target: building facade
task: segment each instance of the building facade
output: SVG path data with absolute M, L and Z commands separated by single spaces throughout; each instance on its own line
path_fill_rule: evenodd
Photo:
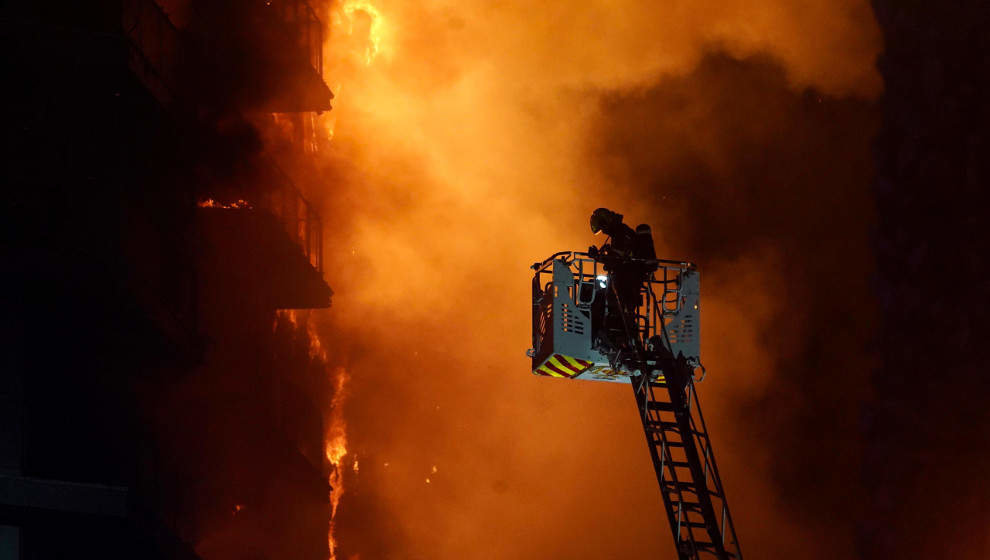
M 322 227 L 318 213 L 264 151 L 255 122 L 279 112 L 292 119 L 305 112 L 330 110 L 331 93 L 321 78 L 321 23 L 304 1 L 156 3 L 152 0 L 105 0 L 83 3 L 56 0 L 45 4 L 4 2 L 0 34 L 10 78 L 8 123 L 3 132 L 6 183 L 3 221 L 7 288 L 3 300 L 4 367 L 0 382 L 0 559 L 83 558 L 326 558 L 329 514 L 327 468 L 322 452 L 325 380 L 308 352 L 300 329 L 277 310 L 329 307 L 332 293 L 322 277 Z

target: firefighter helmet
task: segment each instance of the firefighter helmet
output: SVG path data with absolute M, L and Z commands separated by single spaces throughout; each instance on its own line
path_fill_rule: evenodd
M 605 230 L 607 234 L 615 225 L 621 224 L 623 216 L 606 208 L 598 208 L 592 213 L 590 220 L 591 229 L 594 234 Z

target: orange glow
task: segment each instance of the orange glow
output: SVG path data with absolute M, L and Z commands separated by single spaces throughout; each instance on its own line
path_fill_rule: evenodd
M 201 208 L 241 209 L 250 209 L 254 207 L 248 202 L 242 199 L 236 201 L 231 203 L 221 203 L 212 198 L 208 198 L 198 202 L 197 206 Z
M 341 463 L 342 459 L 347 455 L 346 440 L 346 435 L 341 431 L 335 435 L 333 439 L 327 442 L 326 447 L 326 456 L 328 460 L 332 465 L 337 466 Z
M 280 310 L 279 312 L 289 319 L 289 320 L 294 327 L 298 327 L 298 314 L 296 310 Z
M 759 10 L 738 0 L 714 7 L 685 1 L 563 4 L 373 0 L 342 1 L 332 13 L 325 52 L 327 82 L 335 85 L 335 109 L 321 121 L 334 142 L 318 156 L 334 173 L 321 195 L 326 235 L 328 281 L 335 290 L 334 333 L 349 352 L 334 380 L 353 391 L 351 426 L 345 427 L 339 401 L 334 403 L 325 452 L 332 469 L 332 512 L 338 511 L 343 478 L 349 443 L 361 446 L 365 480 L 385 472 L 371 491 L 361 493 L 392 517 L 411 548 L 437 558 L 462 558 L 481 545 L 495 558 L 590 555 L 558 529 L 560 518 L 586 525 L 616 522 L 600 533 L 645 537 L 617 556 L 654 555 L 670 546 L 653 538 L 663 520 L 653 474 L 627 388 L 589 383 L 545 383 L 529 375 L 523 352 L 529 347 L 529 264 L 561 249 L 584 249 L 593 239 L 586 223 L 593 208 L 606 205 L 624 213 L 630 223 L 652 222 L 660 255 L 691 258 L 665 243 L 664 221 L 671 209 L 636 197 L 622 181 L 606 175 L 587 155 L 604 93 L 642 89 L 665 77 L 687 74 L 715 43 L 739 57 L 768 52 L 780 58 L 797 89 L 812 85 L 830 93 L 876 94 L 879 84 L 873 64 L 879 43 L 875 29 L 855 18 L 869 4 L 817 0 L 806 10 L 794 10 L 786 0 L 771 0 Z M 746 481 L 749 491 L 736 486 L 744 459 L 752 459 L 719 412 L 734 394 L 759 394 L 772 361 L 754 333 L 772 313 L 737 292 L 767 294 L 775 279 L 756 273 L 747 275 L 706 280 L 706 364 L 712 372 L 707 413 L 734 508 L 773 516 L 757 504 L 770 479 Z M 698 153 L 707 158 L 723 130 L 696 130 Z M 593 508 L 576 508 L 574 488 L 594 488 Z M 835 29 L 806 40 L 819 21 L 834 22 Z M 617 459 L 601 452 L 603 444 L 622 451 Z M 373 528 L 349 538 L 374 540 Z M 744 332 L 723 337 L 727 325 Z
M 306 327 L 309 343 L 309 355 L 311 359 L 317 359 L 325 364 L 327 361 L 327 353 L 319 336 L 315 329 L 314 321 L 307 321 Z
M 336 553 L 337 544 L 334 534 L 336 524 L 335 519 L 338 507 L 345 490 L 344 481 L 344 458 L 348 455 L 346 425 L 343 415 L 343 406 L 346 395 L 345 391 L 348 378 L 347 372 L 342 368 L 337 368 L 334 373 L 334 386 L 325 452 L 329 465 L 329 473 L 328 482 L 331 487 L 329 496 L 331 509 L 328 531 L 329 556 L 331 560 L 337 558 Z M 358 474 L 358 462 L 355 456 L 352 468 L 354 473 Z
M 317 122 L 322 124 L 326 132 L 326 137 L 328 141 L 332 141 L 334 137 L 336 124 L 336 113 L 332 111 L 323 115 L 322 115 L 317 118 Z M 333 90 L 339 97 L 339 86 Z
M 329 411 L 326 420 L 326 429 L 324 445 L 324 452 L 327 462 L 327 480 L 330 487 L 329 497 L 330 509 L 327 538 L 330 560 L 336 560 L 337 541 L 334 534 L 336 526 L 335 518 L 341 498 L 345 491 L 344 473 L 350 468 L 355 477 L 359 471 L 358 457 L 354 455 L 350 464 L 346 460 L 349 455 L 347 431 L 347 426 L 343 413 L 343 408 L 347 395 L 348 373 L 344 368 L 328 368 L 328 357 L 325 344 L 316 328 L 313 312 L 296 310 L 279 310 L 278 314 L 289 321 L 295 329 L 304 329 L 307 338 L 309 358 L 322 366 L 326 373 L 331 378 L 332 394 Z
M 363 50 L 363 60 L 366 65 L 370 65 L 382 51 L 387 31 L 385 20 L 378 8 L 368 0 L 344 0 L 340 7 L 341 16 L 337 15 L 340 25 L 338 31 L 342 31 L 353 37 L 355 33 L 355 21 L 363 17 L 369 20 L 367 31 L 366 44 Z

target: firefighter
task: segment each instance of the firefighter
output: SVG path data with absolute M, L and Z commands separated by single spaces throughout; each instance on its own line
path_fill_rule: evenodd
M 591 216 L 590 223 L 593 234 L 604 233 L 611 239 L 599 249 L 593 247 L 589 251 L 590 255 L 604 264 L 615 290 L 608 290 L 609 311 L 602 321 L 593 321 L 604 325 L 605 329 L 596 337 L 600 343 L 608 341 L 615 347 L 625 347 L 628 343 L 618 342 L 627 340 L 626 328 L 633 328 L 636 311 L 641 302 L 641 285 L 657 267 L 655 262 L 656 257 L 651 228 L 645 224 L 639 225 L 635 230 L 624 223 L 622 215 L 605 208 L 597 208 Z M 625 325 L 622 319 L 625 314 Z
M 622 222 L 623 216 L 606 208 L 598 208 L 592 214 L 590 220 L 591 229 L 593 234 L 604 233 L 610 238 L 610 242 L 607 246 L 611 253 L 619 257 L 631 257 L 637 245 L 637 232 Z
M 593 251 L 592 256 L 602 261 L 610 273 L 625 310 L 633 312 L 640 302 L 640 285 L 655 268 L 657 264 L 641 261 L 655 261 L 656 257 L 651 228 L 646 224 L 641 224 L 634 230 L 623 222 L 623 216 L 606 208 L 597 208 L 589 219 L 593 234 L 604 233 L 611 239 L 599 250 Z
M 640 224 L 634 230 L 623 222 L 623 216 L 606 208 L 597 208 L 591 216 L 590 223 L 593 234 L 603 232 L 611 239 L 607 246 L 610 253 L 619 257 L 629 257 L 647 260 L 656 260 L 656 255 L 650 226 L 646 224 Z

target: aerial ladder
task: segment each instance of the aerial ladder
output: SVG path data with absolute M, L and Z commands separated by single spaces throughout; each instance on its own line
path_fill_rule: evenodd
M 620 263 L 593 247 L 587 252 L 561 252 L 533 265 L 533 346 L 528 353 L 534 375 L 562 378 L 625 383 L 631 384 L 679 560 L 742 559 L 742 555 L 695 386 L 705 377 L 700 360 L 700 286 L 697 268 L 693 263 L 669 260 L 622 258 Z M 615 277 L 622 267 L 633 267 L 643 275 L 637 302 L 622 302 Z

